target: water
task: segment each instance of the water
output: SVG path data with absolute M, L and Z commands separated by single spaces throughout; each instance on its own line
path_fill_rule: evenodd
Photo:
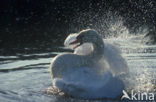
M 67 52 L 68 50 L 62 47 L 58 47 L 59 50 L 55 53 L 53 48 L 51 53 L 51 51 L 50 50 L 42 51 L 35 53 L 32 51 L 29 54 L 17 53 L 13 55 L 9 55 L 5 56 L 1 55 L 0 58 L 0 102 L 44 102 L 42 101 L 51 102 L 76 102 L 74 101 L 83 102 L 90 102 L 91 100 L 84 100 L 76 99 L 69 97 L 54 95 L 47 94 L 45 91 L 48 87 L 50 87 L 52 83 L 51 82 L 49 70 L 49 65 L 52 58 L 58 54 L 61 53 Z M 125 80 L 126 84 L 126 90 L 129 91 L 131 90 L 149 92 L 147 91 L 156 92 L 156 62 L 155 64 L 156 58 L 156 45 L 145 45 L 141 42 L 142 36 L 138 35 L 140 36 L 134 36 L 122 37 L 105 39 L 110 42 L 114 44 L 120 48 L 122 52 L 124 57 L 127 61 L 130 69 L 130 76 L 129 78 Z M 113 101 L 120 100 L 120 98 L 115 99 L 92 100 L 93 101 Z M 32 49 L 27 48 L 25 50 L 30 50 Z

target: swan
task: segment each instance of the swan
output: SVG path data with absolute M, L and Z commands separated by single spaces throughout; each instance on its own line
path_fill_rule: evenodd
M 57 88 L 65 93 L 77 98 L 91 99 L 104 98 L 115 98 L 121 95 L 124 88 L 124 84 L 122 80 L 116 76 L 114 76 L 112 70 L 109 70 L 109 67 L 117 64 L 111 64 L 109 65 L 110 60 L 108 55 L 107 55 L 112 47 L 112 45 L 109 49 L 108 45 L 107 45 L 105 45 L 103 40 L 101 36 L 96 31 L 91 29 L 86 29 L 88 30 L 83 30 L 78 33 L 75 40 L 69 43 L 69 45 L 73 45 L 76 44 L 74 48 L 74 49 L 78 49 L 81 46 L 86 43 L 91 43 L 92 47 L 88 47 L 91 49 L 90 53 L 85 54 L 71 53 L 62 54 L 55 56 L 51 62 L 50 67 L 50 69 L 51 77 L 53 85 L 52 86 L 56 88 Z M 119 60 L 123 60 L 122 57 L 117 59 Z M 102 60 L 101 59 L 105 58 L 105 60 L 100 61 Z M 107 50 L 105 49 L 106 47 L 107 46 L 108 48 Z

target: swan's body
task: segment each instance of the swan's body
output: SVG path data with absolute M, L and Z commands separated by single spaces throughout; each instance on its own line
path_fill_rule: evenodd
M 117 66 L 117 65 L 117 63 L 112 63 L 110 59 L 109 58 L 109 57 L 113 57 L 111 59 L 117 56 L 108 56 L 111 51 L 108 46 L 109 45 L 104 45 L 103 39 L 99 36 L 97 32 L 93 30 L 85 30 L 80 32 L 76 38 L 78 39 L 81 46 L 84 43 L 92 43 L 92 47 L 88 47 L 93 50 L 88 54 L 78 54 L 78 51 L 73 54 L 62 54 L 55 57 L 52 61 L 50 67 L 51 71 L 51 75 L 53 82 L 53 86 L 58 88 L 66 93 L 75 97 L 82 98 L 92 98 L 90 99 L 99 98 L 104 98 L 102 97 L 109 98 L 107 97 L 112 98 L 119 96 L 124 88 L 124 86 L 123 82 L 119 79 L 113 76 L 112 73 L 113 71 L 109 68 L 112 66 Z M 117 58 L 119 60 L 123 60 L 122 56 Z M 71 44 L 77 43 L 77 41 L 73 41 Z M 107 50 L 104 48 L 108 47 L 108 49 Z M 84 51 L 80 51 L 81 53 Z M 104 60 L 101 59 L 105 58 L 104 59 Z M 120 65 L 118 65 L 118 66 L 122 66 Z M 125 67 L 127 67 L 126 64 Z M 104 51 L 106 50 L 107 52 Z
M 93 50 L 90 54 L 86 55 L 69 54 L 62 54 L 55 57 L 51 64 L 52 68 L 51 67 L 53 74 L 52 73 L 53 77 L 52 75 L 53 79 L 56 75 L 56 77 L 63 75 L 61 74 L 57 74 L 60 73 L 61 73 L 68 68 L 72 68 L 85 67 L 89 67 L 95 65 L 96 62 L 97 64 L 97 60 L 99 60 L 102 56 L 104 53 L 104 46 L 102 38 L 99 36 L 95 36 L 99 34 L 95 34 L 98 33 L 92 30 L 90 31 L 89 32 L 89 36 L 93 36 L 94 37 L 93 40 L 94 40 L 93 43 L 94 41 L 93 45 L 94 51 Z M 87 32 L 84 32 L 80 34 L 84 34 Z M 88 39 L 90 38 L 87 35 Z M 85 38 L 84 40 L 86 40 Z M 98 39 L 98 43 L 97 41 Z
M 58 59 L 54 61 L 53 59 L 54 62 L 51 63 L 52 69 L 52 76 L 53 78 L 58 77 L 56 78 L 61 77 L 62 77 L 63 73 L 69 68 L 78 68 L 84 66 L 86 66 L 89 61 L 87 61 L 86 62 L 85 57 L 74 54 L 62 54 L 54 58 L 56 59 Z

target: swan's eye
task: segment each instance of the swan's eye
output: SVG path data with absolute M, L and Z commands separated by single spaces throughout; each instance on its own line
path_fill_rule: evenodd
M 82 39 L 84 36 L 85 35 L 80 35 L 76 38 L 78 39 Z
M 81 35 L 81 38 L 85 37 L 83 36 L 85 35 Z

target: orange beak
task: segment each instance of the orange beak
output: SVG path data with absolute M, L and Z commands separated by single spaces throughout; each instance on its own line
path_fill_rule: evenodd
M 77 39 L 72 42 L 68 44 L 70 45 L 75 44 L 80 42 L 80 39 Z M 79 44 L 77 45 L 72 49 L 75 49 L 81 45 L 82 44 Z

